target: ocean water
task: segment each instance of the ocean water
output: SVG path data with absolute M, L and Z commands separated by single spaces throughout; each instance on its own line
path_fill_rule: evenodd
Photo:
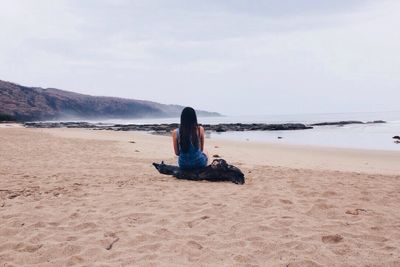
M 227 139 L 240 140 L 249 142 L 253 141 L 274 143 L 289 144 L 308 145 L 334 147 L 383 150 L 395 150 L 400 151 L 400 144 L 396 144 L 392 138 L 395 135 L 400 135 L 400 122 L 390 122 L 386 124 L 360 125 L 332 126 L 322 126 L 307 130 L 291 131 L 272 131 L 264 132 L 258 131 L 243 133 L 244 132 L 237 133 L 233 132 L 221 133 L 212 133 L 210 137 L 214 139 Z
M 322 114 L 299 114 L 277 115 L 243 116 L 207 117 L 199 117 L 199 123 L 206 124 L 231 123 L 292 123 L 296 122 L 309 124 L 311 123 L 335 121 L 350 120 L 357 120 L 366 122 L 376 120 L 384 120 L 388 122 L 384 124 L 359 124 L 340 126 L 320 126 L 313 129 L 293 131 L 258 131 L 238 132 L 208 133 L 207 137 L 213 139 L 222 139 L 239 140 L 247 142 L 261 142 L 306 145 L 334 147 L 400 151 L 400 144 L 395 144 L 392 137 L 396 135 L 400 135 L 400 111 L 393 111 L 389 112 L 338 113 Z M 172 123 L 179 123 L 179 118 L 165 118 L 161 119 L 112 120 L 104 120 L 103 123 L 135 124 Z

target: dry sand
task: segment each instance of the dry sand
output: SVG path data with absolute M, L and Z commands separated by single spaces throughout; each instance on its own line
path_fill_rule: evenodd
M 219 183 L 184 181 L 158 174 L 150 163 L 157 161 L 175 162 L 170 138 L 139 133 L 83 130 L 77 129 L 55 129 L 49 130 L 0 127 L 0 266 L 400 266 L 400 152 L 388 152 L 319 148 L 205 140 L 210 155 L 218 154 L 243 170 L 247 179 L 244 186 L 227 183 Z

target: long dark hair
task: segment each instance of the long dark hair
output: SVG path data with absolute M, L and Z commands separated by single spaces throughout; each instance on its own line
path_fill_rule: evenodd
M 179 141 L 181 149 L 184 152 L 188 152 L 191 143 L 198 150 L 199 146 L 198 125 L 196 113 L 194 109 L 190 107 L 185 107 L 187 108 L 184 108 L 181 114 L 181 118 L 179 132 Z

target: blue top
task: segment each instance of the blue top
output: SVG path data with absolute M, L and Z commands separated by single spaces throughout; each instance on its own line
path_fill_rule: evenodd
M 178 164 L 181 169 L 194 169 L 201 168 L 207 166 L 208 157 L 200 150 L 200 148 L 195 148 L 191 141 L 189 148 L 187 152 L 183 152 L 179 143 L 179 127 L 176 131 L 177 142 L 179 147 L 179 155 Z

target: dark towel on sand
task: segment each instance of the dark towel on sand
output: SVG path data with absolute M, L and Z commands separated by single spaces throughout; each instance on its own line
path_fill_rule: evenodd
M 164 164 L 164 162 L 159 163 L 153 163 L 154 167 L 162 174 L 171 175 L 179 179 L 194 180 L 205 180 L 214 182 L 225 181 L 230 181 L 236 184 L 245 184 L 245 179 L 244 175 L 239 168 L 232 165 L 227 164 L 226 160 L 220 159 L 215 159 L 210 165 L 200 169 L 186 170 L 181 170 L 178 166 L 168 165 Z

